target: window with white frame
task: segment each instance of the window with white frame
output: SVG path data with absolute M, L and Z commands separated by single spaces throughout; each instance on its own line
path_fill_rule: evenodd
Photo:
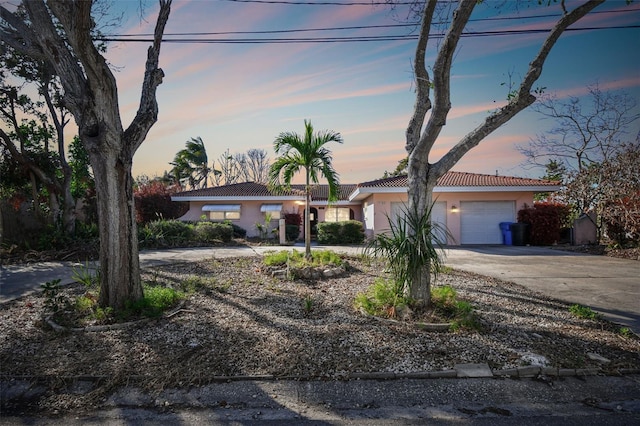
M 352 210 L 349 208 L 342 207 L 340 208 L 327 208 L 325 211 L 325 222 L 337 222 L 346 221 L 350 220 L 353 216 L 352 215 Z
M 270 213 L 271 220 L 278 220 L 281 218 L 282 204 L 263 204 L 261 207 L 261 212 L 265 214 L 265 216 Z
M 239 220 L 241 213 L 241 205 L 237 204 L 238 205 L 206 205 L 202 207 L 203 212 L 207 212 L 210 220 L 218 221 L 227 220 Z

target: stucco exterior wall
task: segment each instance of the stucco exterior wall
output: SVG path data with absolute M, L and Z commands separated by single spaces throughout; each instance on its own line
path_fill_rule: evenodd
M 179 218 L 179 220 L 186 221 L 200 221 L 203 214 L 208 217 L 208 212 L 202 212 L 203 205 L 227 204 L 241 204 L 240 219 L 229 221 L 243 228 L 247 231 L 247 237 L 258 237 L 259 233 L 255 225 L 258 223 L 264 224 L 265 218 L 265 213 L 260 211 L 263 204 L 282 204 L 282 213 L 298 213 L 302 215 L 304 207 L 293 201 L 274 202 L 256 201 L 247 201 L 237 202 L 233 201 L 223 202 L 191 201 L 189 204 L 190 207 L 186 214 Z M 278 228 L 278 219 L 273 219 L 270 224 L 270 229 Z
M 457 245 L 461 239 L 461 232 L 460 219 L 462 212 L 460 208 L 462 201 L 515 201 L 515 213 L 512 221 L 517 221 L 517 212 L 526 205 L 533 205 L 533 192 L 513 192 L 475 192 L 443 193 L 433 192 L 434 201 L 446 203 L 446 224 L 453 239 L 448 240 L 448 244 Z M 391 204 L 398 202 L 406 203 L 408 199 L 407 194 L 391 194 L 379 193 L 370 195 L 362 204 L 362 209 L 365 225 L 365 234 L 370 237 L 389 228 L 388 218 L 391 214 Z M 452 211 L 455 205 L 458 211 Z
M 231 220 L 231 222 L 243 228 L 247 231 L 247 237 L 258 237 L 259 233 L 255 225 L 257 222 L 263 224 L 265 219 L 265 213 L 260 211 L 262 204 L 282 204 L 282 213 L 298 213 L 303 219 L 304 211 L 304 203 L 297 201 L 234 201 L 221 202 L 200 201 L 189 201 L 190 209 L 178 220 L 187 221 L 200 221 L 203 214 L 208 217 L 208 212 L 203 212 L 202 208 L 206 205 L 225 204 L 241 204 L 240 219 L 236 220 Z M 354 203 L 352 204 L 339 204 L 332 206 L 339 208 L 350 208 L 353 212 L 354 216 L 354 220 L 363 221 L 362 210 L 360 203 Z M 312 203 L 311 206 L 317 209 L 318 217 L 318 222 L 324 222 L 327 209 L 326 203 L 319 205 Z M 272 219 L 270 227 L 271 229 L 278 227 L 278 219 Z M 302 222 L 300 237 L 304 235 L 303 229 L 304 225 L 304 221 Z

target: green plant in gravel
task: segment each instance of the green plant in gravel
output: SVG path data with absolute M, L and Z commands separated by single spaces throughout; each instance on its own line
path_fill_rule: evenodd
M 100 282 L 100 270 L 98 269 L 92 270 L 94 269 L 90 268 L 88 262 L 84 262 L 86 264 L 72 267 L 72 279 L 77 282 L 82 283 L 86 287 L 92 287 L 97 286 Z
M 618 334 L 622 336 L 622 337 L 629 338 L 633 335 L 633 333 L 631 329 L 627 327 L 620 327 L 618 330 Z
M 59 312 L 67 308 L 71 304 L 68 298 L 60 293 L 61 290 L 60 285 L 61 279 L 55 279 L 42 284 L 41 286 L 44 298 L 45 298 L 44 304 L 45 310 L 54 314 Z
M 277 252 L 269 252 L 265 254 L 263 261 L 267 266 L 281 266 L 288 265 L 291 267 L 301 268 L 307 266 L 340 266 L 343 262 L 342 258 L 336 253 L 330 250 L 315 250 L 311 252 L 311 258 L 307 259 L 304 254 L 295 250 L 290 251 L 285 250 Z
M 395 317 L 398 310 L 408 305 L 410 301 L 403 293 L 398 294 L 395 281 L 381 278 L 377 278 L 367 292 L 357 294 L 354 304 L 355 308 L 368 314 L 379 317 L 390 318 Z
M 144 287 L 144 297 L 138 301 L 127 303 L 125 310 L 117 313 L 123 320 L 133 316 L 142 316 L 151 318 L 160 316 L 166 310 L 171 307 L 184 298 L 184 294 L 172 288 L 159 286 L 153 287 Z
M 307 294 L 303 297 L 302 302 L 303 310 L 306 316 L 307 315 L 308 315 L 313 311 L 315 304 L 314 300 L 311 294 Z
M 454 331 L 464 328 L 475 329 L 480 328 L 473 311 L 473 307 L 469 302 L 458 300 L 456 290 L 450 286 L 432 287 L 431 294 L 432 305 L 435 313 L 452 323 L 451 328 Z
M 219 292 L 226 292 L 230 288 L 232 284 L 231 280 L 220 281 L 214 277 L 205 277 L 193 275 L 186 278 L 180 282 L 180 287 L 182 291 L 190 293 L 193 292 L 212 289 Z
M 573 315 L 578 318 L 594 320 L 600 319 L 601 315 L 594 311 L 589 307 L 584 306 L 579 304 L 574 304 L 569 307 L 569 312 Z

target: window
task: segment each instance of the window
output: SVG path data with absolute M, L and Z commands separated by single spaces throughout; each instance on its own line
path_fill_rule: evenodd
M 281 218 L 282 204 L 263 204 L 261 207 L 261 212 L 266 214 L 270 212 L 271 218 L 271 220 L 278 220 Z
M 353 211 L 349 208 L 327 208 L 325 211 L 325 222 L 336 222 L 345 221 L 353 219 Z
M 230 211 L 213 211 L 209 212 L 209 219 L 212 220 L 239 220 L 240 218 L 240 212 Z
M 241 212 L 241 205 L 237 204 L 232 205 L 207 205 L 203 206 L 202 211 L 204 212 L 208 212 L 210 220 L 239 220 Z

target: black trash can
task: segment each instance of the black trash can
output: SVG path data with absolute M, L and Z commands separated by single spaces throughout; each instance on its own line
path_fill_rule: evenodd
M 512 237 L 512 244 L 515 246 L 525 246 L 527 242 L 527 231 L 530 224 L 524 223 L 512 223 L 510 226 Z
M 503 244 L 506 245 L 512 245 L 512 234 L 510 228 L 510 224 L 511 226 L 512 222 L 500 222 L 499 226 L 501 230 L 503 239 Z

